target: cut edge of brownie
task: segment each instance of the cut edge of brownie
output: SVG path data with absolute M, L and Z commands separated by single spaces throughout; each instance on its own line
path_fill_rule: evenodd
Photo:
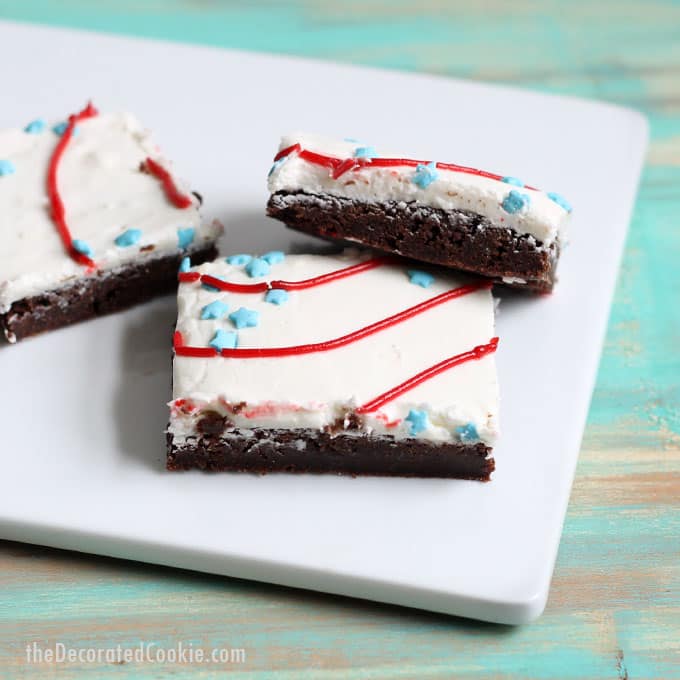
M 0 315 L 0 326 L 7 341 L 11 343 L 44 332 L 67 326 L 78 322 L 123 310 L 161 295 L 170 293 L 176 289 L 178 268 L 183 257 L 190 256 L 193 264 L 199 264 L 214 259 L 217 255 L 216 243 L 210 243 L 193 250 L 148 259 L 142 262 L 133 262 L 112 270 L 104 270 L 97 275 L 80 278 L 68 285 L 15 301 L 7 312 Z
M 490 447 L 483 443 L 466 444 L 455 442 L 436 443 L 413 438 L 399 440 L 392 437 L 350 434 L 335 434 L 306 429 L 269 429 L 257 428 L 244 432 L 236 429 L 221 436 L 191 437 L 180 444 L 175 444 L 173 433 L 167 433 L 167 469 L 171 471 L 195 469 L 214 472 L 227 471 L 256 473 L 263 474 L 273 472 L 314 473 L 328 473 L 345 475 L 449 478 L 488 481 L 495 467 Z
M 470 211 L 447 211 L 413 203 L 395 202 L 365 202 L 331 195 L 281 191 L 271 195 L 267 205 L 267 214 L 284 222 L 289 228 L 326 239 L 367 246 L 383 251 L 434 264 L 482 275 L 509 286 L 534 292 L 547 293 L 553 289 L 560 248 L 559 239 L 546 247 L 531 235 L 518 233 L 510 228 L 500 227 L 481 215 Z

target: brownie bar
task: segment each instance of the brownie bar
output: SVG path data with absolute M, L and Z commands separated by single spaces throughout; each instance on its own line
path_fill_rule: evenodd
M 7 339 L 13 342 L 27 337 L 89 319 L 125 309 L 160 295 L 173 292 L 177 285 L 177 272 L 181 261 L 187 253 L 178 253 L 124 266 L 112 271 L 102 272 L 98 275 L 79 279 L 71 285 L 13 302 L 8 312 L 0 315 L 0 325 Z M 189 252 L 193 263 L 197 264 L 213 259 L 218 254 L 214 244 Z
M 315 195 L 302 192 L 278 192 L 271 195 L 267 208 L 268 215 L 284 222 L 288 227 L 309 234 L 336 241 L 356 243 L 430 263 L 482 274 L 514 287 L 539 292 L 550 292 L 555 282 L 555 272 L 559 254 L 559 240 L 546 248 L 532 236 L 519 234 L 511 229 L 497 227 L 481 215 L 467 211 L 446 211 L 413 203 L 384 202 L 380 203 L 364 202 L 327 194 Z
M 405 263 L 353 251 L 331 255 L 288 255 L 274 250 L 259 257 L 238 254 L 200 265 L 181 275 L 178 296 L 178 318 L 174 335 L 173 396 L 169 406 L 167 468 L 265 472 L 276 471 L 461 478 L 487 481 L 494 465 L 490 452 L 497 435 L 498 394 L 494 356 L 499 339 L 494 336 L 494 302 L 487 282 L 463 282 L 444 269 L 433 273 L 410 270 Z
M 489 457 L 490 448 L 482 443 L 471 444 L 451 443 L 437 444 L 413 438 L 397 441 L 390 437 L 378 437 L 367 435 L 332 434 L 310 430 L 268 429 L 248 430 L 248 435 L 237 429 L 224 436 L 205 436 L 179 446 L 174 444 L 172 434 L 168 434 L 167 469 L 175 471 L 196 468 L 208 471 L 233 471 L 263 473 L 273 472 L 326 473 L 357 475 L 453 478 L 488 481 L 495 466 L 493 458 Z

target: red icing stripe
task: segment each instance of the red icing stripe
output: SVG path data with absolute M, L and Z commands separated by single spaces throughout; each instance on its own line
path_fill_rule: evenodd
M 217 350 L 211 347 L 194 347 L 182 346 L 175 349 L 175 353 L 180 356 L 187 356 L 197 358 L 210 358 L 218 356 Z
M 219 290 L 246 294 L 266 292 L 271 289 L 280 289 L 289 291 L 306 289 L 319 286 L 373 269 L 389 262 L 391 258 L 383 257 L 376 257 L 351 266 L 308 279 L 297 281 L 274 280 L 268 283 L 264 282 L 252 284 L 240 284 L 225 281 L 207 274 L 201 275 L 197 272 L 180 273 L 179 278 L 180 282 L 193 282 L 198 280 Z
M 83 120 L 97 116 L 98 112 L 90 102 L 84 109 L 76 114 L 69 116 L 68 123 L 49 161 L 47 177 L 47 190 L 51 211 L 51 217 L 56 227 L 63 244 L 70 257 L 75 261 L 91 270 L 96 268 L 95 262 L 89 257 L 77 251 L 73 246 L 73 239 L 67 223 L 64 204 L 59 191 L 58 182 L 58 175 L 59 165 L 64 152 L 73 135 L 73 131 L 77 123 Z
M 199 358 L 204 358 L 215 357 L 218 355 L 217 350 L 211 347 L 191 347 L 185 346 L 183 337 L 180 331 L 175 331 L 173 338 L 173 346 L 176 354 L 182 356 L 189 356 Z
M 299 151 L 301 148 L 300 144 L 296 143 L 279 151 L 274 158 L 274 162 L 275 162 L 285 157 L 294 151 Z
M 499 338 L 494 336 L 488 344 L 478 346 L 471 350 L 454 356 L 426 369 L 386 392 L 356 409 L 358 415 L 372 413 L 391 401 L 437 375 L 458 365 L 474 360 L 478 360 L 496 351 Z
M 180 192 L 169 172 L 162 166 L 151 158 L 147 158 L 144 162 L 144 167 L 147 171 L 161 182 L 164 191 L 169 201 L 176 207 L 180 209 L 185 209 L 189 207 L 193 204 L 191 197 Z
M 258 293 L 265 292 L 270 288 L 266 282 L 262 282 L 254 284 L 240 284 L 228 282 L 206 274 L 200 276 L 201 282 L 211 286 L 219 290 L 240 293 Z
M 414 167 L 427 164 L 431 161 L 402 158 L 352 158 L 342 159 L 303 149 L 298 143 L 282 149 L 274 158 L 275 162 L 297 151 L 300 158 L 313 164 L 329 168 L 332 172 L 333 179 L 337 179 L 348 171 L 374 167 Z M 459 172 L 484 177 L 498 181 L 502 180 L 503 176 L 474 168 L 450 163 L 436 162 L 437 169 Z M 524 188 L 537 191 L 534 187 L 525 184 Z
M 200 272 L 180 272 L 178 275 L 178 280 L 183 283 L 186 283 L 198 281 L 201 277 Z
M 450 300 L 458 298 L 481 289 L 488 289 L 493 285 L 489 282 L 480 282 L 447 291 L 405 310 L 336 339 L 318 343 L 284 347 L 229 349 L 222 349 L 220 353 L 221 357 L 246 359 L 253 358 L 270 358 L 300 355 L 319 352 L 324 352 L 348 345 L 407 320 Z M 212 348 L 184 346 L 179 335 L 180 344 L 177 345 L 178 336 L 176 332 L 175 337 L 175 351 L 177 355 L 199 357 L 217 356 L 216 351 Z

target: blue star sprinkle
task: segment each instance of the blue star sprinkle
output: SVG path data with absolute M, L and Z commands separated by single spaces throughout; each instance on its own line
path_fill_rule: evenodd
M 359 143 L 359 140 L 354 138 L 345 137 L 344 140 L 345 142 L 352 143 Z
M 564 197 L 557 193 L 553 192 L 548 192 L 547 194 L 548 198 L 552 200 L 566 211 L 571 213 L 572 209 L 572 206 Z
M 427 164 L 418 164 L 414 175 L 412 179 L 413 182 L 422 189 L 425 189 L 440 176 L 436 168 L 436 164 L 434 161 Z
M 37 119 L 30 122 L 24 129 L 25 133 L 36 134 L 43 132 L 46 126 L 45 121 L 41 119 Z
M 202 307 L 200 319 L 204 320 L 223 318 L 228 310 L 229 306 L 224 302 L 220 300 L 216 300 Z
M 364 158 L 369 160 L 377 156 L 377 152 L 375 148 L 371 146 L 367 146 L 363 147 L 357 147 L 354 152 L 354 158 Z
M 508 184 L 519 187 L 524 187 L 524 183 L 519 179 L 515 177 L 509 176 L 504 176 L 506 177 L 502 177 L 501 181 Z
M 507 213 L 514 214 L 526 209 L 529 205 L 531 201 L 529 194 L 521 193 L 516 190 L 511 190 L 503 200 L 501 206 Z
M 229 318 L 236 328 L 240 329 L 248 327 L 256 327 L 259 322 L 259 312 L 241 307 L 236 311 L 230 314 Z
M 0 177 L 10 175 L 16 172 L 16 166 L 12 161 L 8 160 L 0 160 Z
M 218 351 L 225 349 L 236 349 L 238 342 L 238 333 L 231 331 L 226 331 L 222 329 L 218 329 L 209 344 L 212 347 Z
M 138 229 L 128 229 L 117 237 L 114 241 L 117 246 L 122 247 L 129 247 L 134 245 L 138 243 L 142 235 L 142 231 Z
M 235 265 L 239 266 L 247 264 L 253 259 L 251 255 L 247 254 L 235 254 L 226 258 L 226 262 L 231 265 Z
M 177 230 L 178 240 L 178 245 L 180 249 L 186 249 L 193 242 L 195 234 L 195 230 L 192 226 L 187 228 L 181 228 Z
M 182 259 L 180 263 L 179 270 L 180 273 L 185 273 L 189 271 L 191 267 L 191 264 L 190 257 L 187 256 Z
M 410 434 L 414 436 L 428 428 L 428 417 L 425 411 L 411 409 L 405 419 L 410 425 Z
M 250 260 L 247 264 L 245 268 L 246 273 L 252 278 L 266 276 L 270 270 L 270 264 L 264 259 L 256 257 Z
M 271 251 L 263 255 L 260 257 L 270 265 L 274 265 L 283 262 L 285 258 L 285 254 L 281 251 Z
M 289 297 L 288 292 L 282 289 L 270 289 L 266 294 L 264 298 L 266 302 L 279 306 L 283 304 L 288 301 Z
M 92 255 L 92 250 L 90 246 L 84 241 L 80 239 L 74 239 L 72 242 L 72 247 L 78 252 L 88 257 Z
M 270 177 L 288 158 L 288 156 L 286 156 L 274 161 L 268 173 L 268 177 Z
M 407 273 L 409 277 L 410 283 L 426 288 L 430 286 L 434 281 L 434 277 L 430 274 L 426 272 L 418 270 L 408 270 Z
M 471 443 L 479 441 L 479 436 L 476 428 L 473 423 L 469 423 L 465 425 L 454 428 L 456 433 L 459 437 L 461 442 L 466 443 Z
M 64 121 L 55 125 L 52 129 L 54 133 L 61 137 L 64 134 L 68 127 L 68 122 Z M 78 130 L 77 126 L 75 126 L 72 132 L 72 136 L 73 135 L 77 134 Z

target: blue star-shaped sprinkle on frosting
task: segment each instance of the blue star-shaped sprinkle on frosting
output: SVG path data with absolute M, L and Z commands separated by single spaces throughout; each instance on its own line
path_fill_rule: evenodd
M 416 166 L 416 170 L 412 179 L 413 182 L 422 189 L 425 189 L 440 176 L 436 168 L 436 163 L 433 161 L 427 164 L 419 164 Z
M 0 161 L 0 177 L 10 175 L 16 172 L 16 167 L 14 163 L 9 160 L 4 159 Z
M 409 423 L 410 429 L 410 433 L 413 437 L 428 428 L 428 416 L 426 411 L 411 409 L 405 419 L 405 421 Z
M 462 426 L 455 427 L 455 431 L 459 438 L 462 443 L 471 443 L 479 441 L 479 436 L 476 428 L 473 423 L 469 423 Z
M 434 277 L 430 273 L 418 270 L 408 270 L 407 273 L 409 277 L 410 283 L 425 288 L 429 287 L 434 281 Z
M 62 136 L 66 131 L 68 127 L 68 122 L 64 121 L 53 126 L 52 131 L 59 136 Z M 78 128 L 79 127 L 75 126 L 72 131 L 72 135 L 76 135 L 78 132 Z
M 354 158 L 363 158 L 369 160 L 374 158 L 377 156 L 377 152 L 375 148 L 371 146 L 362 146 L 356 148 L 354 152 Z
M 45 129 L 46 125 L 44 120 L 40 119 L 36 119 L 28 123 L 24 129 L 25 132 L 31 134 L 36 134 L 40 133 Z
M 189 271 L 191 267 L 191 264 L 190 257 L 187 256 L 183 258 L 182 259 L 180 263 L 179 270 L 180 273 L 185 273 Z
M 270 289 L 265 295 L 265 301 L 272 304 L 279 306 L 285 303 L 289 299 L 289 295 L 287 291 L 282 289 Z
M 524 182 L 521 180 L 515 177 L 511 176 L 506 176 L 501 178 L 501 181 L 508 184 L 519 187 L 524 187 Z
M 553 201 L 565 210 L 565 211 L 570 212 L 572 211 L 572 206 L 564 197 L 557 193 L 553 192 L 548 192 L 547 197 Z
M 275 161 L 274 161 L 268 173 L 268 177 L 270 177 L 279 167 L 285 163 L 289 156 L 285 156 Z
M 226 262 L 229 264 L 239 266 L 246 265 L 253 259 L 251 255 L 247 254 L 237 254 L 226 257 Z
M 125 231 L 117 237 L 116 237 L 114 241 L 117 246 L 122 247 L 129 247 L 134 245 L 138 243 L 142 235 L 142 230 L 130 228 Z
M 525 193 L 521 193 L 516 190 L 511 190 L 502 201 L 501 206 L 508 214 L 514 214 L 524 210 L 528 207 L 531 201 L 530 196 Z
M 238 334 L 233 331 L 226 331 L 222 329 L 218 329 L 209 344 L 212 347 L 218 351 L 225 349 L 236 349 L 238 342 Z
M 90 246 L 83 240 L 79 239 L 74 239 L 72 242 L 72 246 L 74 250 L 83 255 L 88 256 L 88 257 L 92 255 L 92 250 Z
M 259 312 L 241 307 L 237 310 L 229 315 L 229 318 L 237 329 L 242 329 L 248 327 L 256 327 L 259 323 Z
M 281 251 L 271 251 L 264 254 L 260 257 L 270 265 L 274 265 L 283 262 L 285 258 L 285 254 Z
M 194 239 L 195 235 L 195 229 L 192 227 L 185 228 L 181 228 L 177 230 L 178 240 L 178 247 L 183 250 L 189 247 L 192 243 Z
M 246 264 L 245 271 L 251 278 L 255 278 L 265 276 L 270 272 L 270 264 L 262 258 L 257 257 L 252 259 Z
M 224 317 L 229 308 L 228 304 L 220 300 L 216 300 L 202 307 L 200 318 L 203 320 L 220 319 Z

